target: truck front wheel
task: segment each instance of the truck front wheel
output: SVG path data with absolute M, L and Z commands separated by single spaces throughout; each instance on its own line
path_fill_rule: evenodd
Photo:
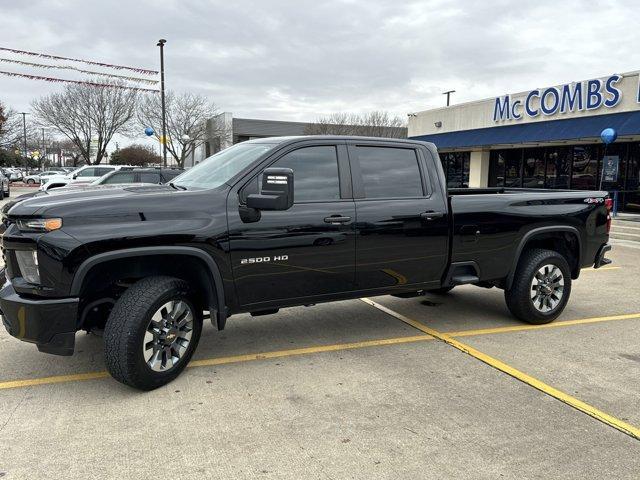
M 505 301 L 512 314 L 521 320 L 533 324 L 544 324 L 549 323 L 556 319 L 563 311 L 569 298 L 571 290 L 571 277 L 570 268 L 565 258 L 557 252 L 543 249 L 532 249 L 525 252 L 520 259 L 511 288 L 505 290 Z
M 188 363 L 198 343 L 202 327 L 202 315 L 190 298 L 188 284 L 182 280 L 172 277 L 156 276 L 142 279 L 127 289 L 114 306 L 107 321 L 104 334 L 105 362 L 109 372 L 117 381 L 142 390 L 151 390 L 167 384 L 178 376 Z

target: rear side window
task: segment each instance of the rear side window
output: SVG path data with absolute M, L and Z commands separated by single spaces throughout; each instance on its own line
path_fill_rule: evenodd
M 423 196 L 423 190 L 420 170 L 415 150 L 403 148 L 359 146 L 356 149 L 363 182 L 365 198 L 407 198 Z
M 103 184 L 112 184 L 129 183 L 133 183 L 135 180 L 135 174 L 132 172 L 120 172 L 114 174 L 105 180 Z
M 182 171 L 178 170 L 174 171 L 168 171 L 163 172 L 164 181 L 167 182 L 182 173 Z
M 294 173 L 294 202 L 327 201 L 340 199 L 338 160 L 335 146 L 315 146 L 311 147 L 305 147 L 289 152 L 272 165 L 272 167 L 291 168 Z
M 96 169 L 95 176 L 101 176 L 111 172 L 115 170 L 112 168 L 99 167 L 97 168 Z
M 143 183 L 152 183 L 156 184 L 161 182 L 160 175 L 159 173 L 147 172 L 142 172 L 144 173 L 140 173 L 140 181 Z

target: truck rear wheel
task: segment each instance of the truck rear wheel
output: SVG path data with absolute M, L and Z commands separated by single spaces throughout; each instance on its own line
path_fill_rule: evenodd
M 151 390 L 167 384 L 178 376 L 187 365 L 198 343 L 202 327 L 202 315 L 190 298 L 188 284 L 177 278 L 160 276 L 142 279 L 127 289 L 114 306 L 107 321 L 104 333 L 105 361 L 109 373 L 120 382 L 142 390 Z
M 549 323 L 556 319 L 563 311 L 569 298 L 571 290 L 571 277 L 570 268 L 565 258 L 557 252 L 543 249 L 532 249 L 525 252 L 520 259 L 511 288 L 505 290 L 505 301 L 512 314 L 522 321 L 533 324 L 544 324 Z

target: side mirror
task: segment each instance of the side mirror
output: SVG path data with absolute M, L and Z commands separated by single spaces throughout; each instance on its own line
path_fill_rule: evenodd
M 72 180 L 73 178 L 74 180 L 78 178 L 76 177 L 79 175 L 75 174 L 72 176 Z
M 262 180 L 262 188 L 260 194 L 251 194 L 247 196 L 246 207 L 262 210 L 287 210 L 293 205 L 294 197 L 294 183 L 293 170 L 288 168 L 268 168 L 263 171 Z

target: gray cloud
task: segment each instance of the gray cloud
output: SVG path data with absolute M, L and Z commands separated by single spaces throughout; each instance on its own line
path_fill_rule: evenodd
M 546 85 L 638 69 L 636 49 L 640 35 L 635 20 L 640 9 L 636 1 L 558 1 L 516 2 L 512 0 L 447 2 L 438 0 L 418 1 L 349 0 L 299 1 L 133 0 L 128 1 L 24 0 L 2 0 L 3 27 L 0 42 L 3 46 L 157 69 L 157 38 L 166 37 L 167 88 L 196 91 L 210 96 L 221 108 L 240 116 L 281 119 L 307 120 L 336 111 L 365 111 L 383 108 L 399 115 L 443 104 L 442 90 L 456 88 L 454 101 L 461 102 Z M 19 109 L 27 108 L 34 97 L 61 87 L 50 84 L 0 77 L 0 98 Z

